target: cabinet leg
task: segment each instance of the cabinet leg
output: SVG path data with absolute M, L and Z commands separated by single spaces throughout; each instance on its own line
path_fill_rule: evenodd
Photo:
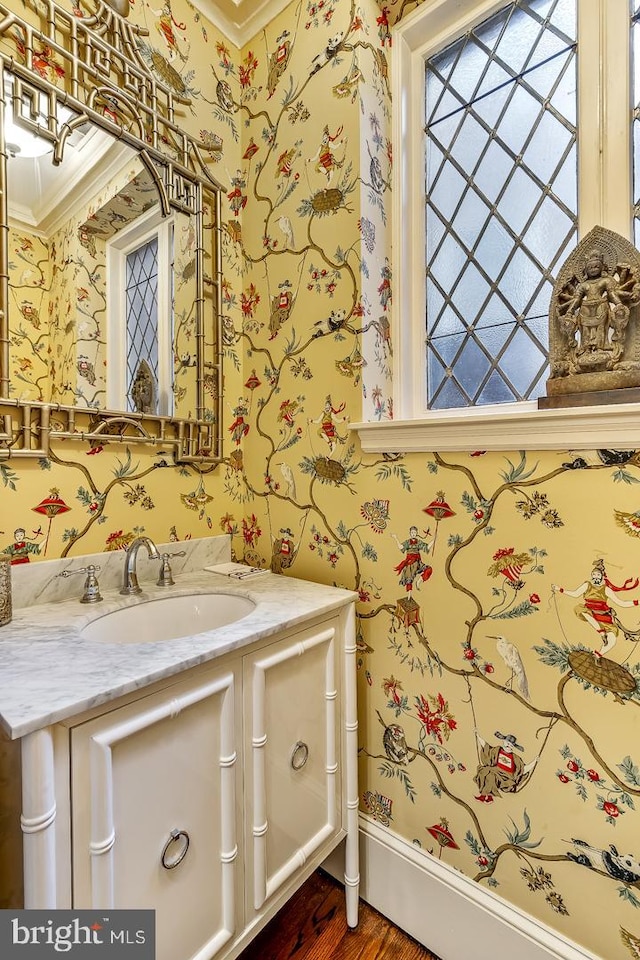
M 345 874 L 345 889 L 346 913 L 347 923 L 350 929 L 354 929 L 358 926 L 359 912 L 359 877 L 354 880 L 348 878 Z
M 345 856 L 345 889 L 347 924 L 352 929 L 358 926 L 359 890 L 359 835 L 358 812 L 359 805 L 358 782 L 358 730 L 357 707 L 356 676 L 355 604 L 350 604 L 346 613 L 345 632 L 345 721 L 346 763 L 346 833 Z
M 358 817 L 358 798 L 348 804 L 347 814 L 349 822 L 345 844 L 344 881 L 345 885 L 346 914 L 348 926 L 353 929 L 358 926 L 359 892 L 360 881 L 359 868 L 359 840 Z
M 56 838 L 56 826 L 55 757 L 52 728 L 45 728 L 26 735 L 22 741 L 22 804 L 21 827 L 23 835 L 23 850 L 25 883 L 24 904 L 26 909 L 36 908 L 48 909 L 57 907 Z

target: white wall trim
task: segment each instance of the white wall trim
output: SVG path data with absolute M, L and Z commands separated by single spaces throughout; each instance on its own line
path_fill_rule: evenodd
M 360 835 L 361 896 L 368 903 L 443 960 L 493 960 L 497 957 L 512 957 L 518 960 L 603 960 L 599 956 L 575 943 L 446 864 L 427 854 L 398 835 L 362 814 L 359 819 Z M 342 880 L 341 846 L 322 865 L 337 879 Z
M 423 419 L 407 420 L 373 421 L 351 424 L 351 429 L 358 433 L 363 452 L 368 453 L 399 451 L 404 453 L 434 451 L 468 451 L 618 449 L 636 449 L 640 447 L 640 421 L 638 403 L 626 403 L 584 407 L 538 409 L 535 402 L 517 404 L 506 404 L 469 409 L 463 412 L 437 411 Z

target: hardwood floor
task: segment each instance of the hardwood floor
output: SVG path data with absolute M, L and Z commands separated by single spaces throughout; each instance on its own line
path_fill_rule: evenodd
M 240 956 L 237 960 L 438 960 L 438 958 L 400 930 L 361 900 L 358 929 L 351 931 L 347 926 L 344 905 L 344 890 L 334 879 L 322 871 L 316 871 Z

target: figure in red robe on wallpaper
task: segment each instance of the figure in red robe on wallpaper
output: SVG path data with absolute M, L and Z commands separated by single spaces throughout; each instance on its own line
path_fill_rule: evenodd
M 250 429 L 250 425 L 246 422 L 245 417 L 247 417 L 249 412 L 249 404 L 247 399 L 241 398 L 236 407 L 233 408 L 234 419 L 232 423 L 228 428 L 232 438 L 236 445 L 239 445 L 243 439 L 248 433 Z
M 329 454 L 332 455 L 337 445 L 346 443 L 346 436 L 339 435 L 337 429 L 337 424 L 348 422 L 348 417 L 341 417 L 337 416 L 344 411 L 346 405 L 343 401 L 337 408 L 333 408 L 331 396 L 327 395 L 323 410 L 319 416 L 315 419 L 309 418 L 307 422 L 310 424 L 314 423 L 320 425 L 318 435 L 329 445 Z
M 40 545 L 33 542 L 37 537 L 27 538 L 25 528 L 16 528 L 14 532 L 14 542 L 2 551 L 4 554 L 8 554 L 11 558 L 11 565 L 30 563 L 30 554 L 37 555 L 40 553 Z M 35 536 L 41 535 L 39 530 Z
M 612 604 L 621 607 L 638 607 L 639 599 L 626 600 L 620 599 L 616 594 L 638 588 L 640 581 L 636 578 L 629 578 L 620 586 L 614 585 L 607 577 L 604 561 L 600 558 L 594 562 L 589 579 L 574 589 L 567 589 L 552 583 L 552 591 L 576 598 L 581 598 L 579 604 L 574 609 L 576 616 L 585 622 L 600 634 L 602 642 L 601 648 L 593 652 L 597 659 L 611 651 L 615 644 L 621 628 L 629 638 L 637 639 L 637 631 L 626 631 L 612 608 Z
M 474 780 L 481 792 L 476 796 L 476 800 L 487 803 L 493 802 L 493 798 L 503 793 L 515 793 L 530 775 L 537 762 L 537 758 L 526 765 L 522 758 L 515 754 L 514 749 L 522 752 L 524 748 L 518 743 L 514 734 L 504 735 L 497 731 L 494 736 L 502 742 L 491 746 L 475 731 L 478 744 L 479 765 Z
M 289 568 L 292 564 L 295 558 L 297 551 L 293 538 L 295 534 L 288 528 L 281 528 L 279 532 L 280 536 L 274 539 L 273 544 L 271 567 L 272 572 L 278 574 Z
M 428 554 L 431 548 L 432 541 L 427 541 L 419 537 L 417 527 L 413 524 L 409 530 L 409 537 L 401 542 L 395 534 L 391 534 L 404 554 L 403 560 L 393 569 L 400 574 L 399 585 L 404 585 L 407 592 L 412 591 L 413 585 L 417 578 L 424 582 L 432 575 L 432 567 L 423 561 L 422 553 Z M 424 535 L 428 535 L 430 531 L 426 531 Z

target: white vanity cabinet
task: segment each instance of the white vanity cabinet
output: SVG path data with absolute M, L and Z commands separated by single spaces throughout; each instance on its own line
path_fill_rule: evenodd
M 212 958 L 236 935 L 240 922 L 237 860 L 241 805 L 235 800 L 242 795 L 237 742 L 242 717 L 236 708 L 240 691 L 238 667 L 232 664 L 229 669 L 202 668 L 191 678 L 71 728 L 72 903 L 74 907 L 155 908 L 156 917 L 157 960 L 194 956 L 201 949 Z
M 245 798 L 247 831 L 245 860 L 248 879 L 245 890 L 248 917 L 259 914 L 265 903 L 278 894 L 286 883 L 311 859 L 334 839 L 342 827 L 339 702 L 336 655 L 341 647 L 336 623 L 326 623 L 270 645 L 244 658 L 244 700 L 246 765 Z
M 356 926 L 358 905 L 357 780 L 357 728 L 355 694 L 355 604 L 349 604 L 209 661 L 88 712 L 25 736 L 23 740 L 23 834 L 26 907 L 155 908 L 158 960 L 232 960 L 345 836 L 345 883 L 348 924 Z

